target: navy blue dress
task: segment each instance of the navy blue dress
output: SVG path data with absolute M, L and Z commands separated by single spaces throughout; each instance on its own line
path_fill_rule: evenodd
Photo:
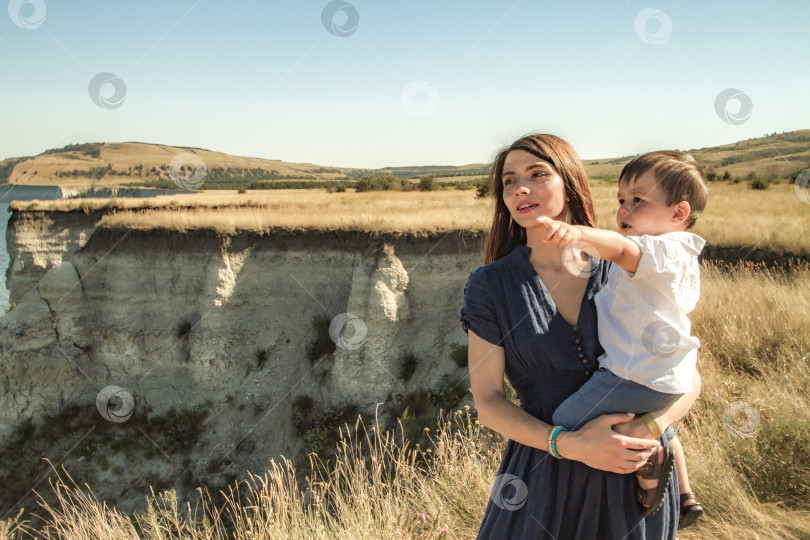
M 505 349 L 505 373 L 518 393 L 521 408 L 550 425 L 554 409 L 581 386 L 598 366 L 597 359 L 603 351 L 598 341 L 596 308 L 592 298 L 606 282 L 609 264 L 602 260 L 591 276 L 582 302 L 576 326 L 572 327 L 558 312 L 550 295 L 529 260 L 531 248 L 519 245 L 511 254 L 472 272 L 465 290 L 465 304 L 460 314 L 463 326 L 489 342 Z M 660 511 L 647 518 L 642 517 L 635 495 L 637 483 L 634 475 L 612 473 L 591 468 L 578 461 L 556 459 L 544 451 L 509 440 L 507 444 L 478 535 L 478 539 L 597 539 L 658 540 L 675 538 L 678 518 L 678 486 L 674 470 L 665 502 Z

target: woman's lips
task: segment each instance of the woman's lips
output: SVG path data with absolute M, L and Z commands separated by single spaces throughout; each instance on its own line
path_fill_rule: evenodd
M 526 203 L 522 203 L 518 208 L 517 210 L 519 214 L 524 214 L 531 213 L 531 211 L 538 205 L 531 203 L 527 203 L 530 205 L 523 208 L 519 207 L 528 204 Z

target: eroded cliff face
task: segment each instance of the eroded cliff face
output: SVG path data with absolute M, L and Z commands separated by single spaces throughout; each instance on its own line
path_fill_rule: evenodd
M 307 394 L 320 404 L 356 403 L 366 412 L 400 394 L 432 386 L 445 373 L 465 380 L 467 371 L 450 360 L 451 345 L 467 343 L 457 319 L 468 274 L 480 264 L 480 236 L 462 231 L 421 236 L 407 235 L 283 230 L 263 235 L 245 233 L 227 238 L 208 231 L 181 233 L 94 228 L 99 214 L 21 212 L 12 215 L 7 236 L 12 265 L 6 282 L 17 307 L 0 319 L 0 441 L 25 419 L 39 420 L 71 405 L 93 406 L 103 388 L 117 385 L 133 396 L 135 405 L 155 415 L 206 402 L 210 411 L 204 423 L 202 449 L 183 465 L 215 476 L 239 470 L 264 471 L 268 459 L 293 455 L 302 444 L 290 421 L 294 397 Z M 315 316 L 331 320 L 338 349 L 311 361 L 307 350 L 316 337 Z M 142 500 L 142 494 L 131 493 L 108 477 L 94 488 L 110 498 Z M 420 361 L 407 383 L 401 375 L 401 357 L 411 351 Z M 210 464 L 225 455 L 227 467 Z

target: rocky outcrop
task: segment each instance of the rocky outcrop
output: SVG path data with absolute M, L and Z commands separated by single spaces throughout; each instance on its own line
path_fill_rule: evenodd
M 96 228 L 97 214 L 20 211 L 11 217 L 7 236 L 12 265 L 6 281 L 16 307 L 0 319 L 0 442 L 24 419 L 37 420 L 70 404 L 93 405 L 101 390 L 114 384 L 134 396 L 135 407 L 147 407 L 154 415 L 208 401 L 214 411 L 205 422 L 206 451 L 198 456 L 198 468 L 216 456 L 234 455 L 233 468 L 263 471 L 268 458 L 294 454 L 302 445 L 290 422 L 294 397 L 307 394 L 323 405 L 353 402 L 366 412 L 395 396 L 431 386 L 445 373 L 464 379 L 467 373 L 450 359 L 451 345 L 467 341 L 457 319 L 467 278 L 480 261 L 480 237 L 467 231 L 425 235 L 377 234 L 353 231 L 274 231 L 270 233 L 221 236 L 210 230 L 183 233 Z M 311 345 L 320 330 L 313 325 L 319 316 L 330 322 L 335 351 L 310 360 Z M 420 359 L 413 376 L 403 381 L 400 365 L 405 352 Z M 261 450 L 239 454 L 233 450 L 248 439 Z
M 102 213 L 68 212 L 21 211 L 12 213 L 6 232 L 6 244 L 10 259 L 9 267 L 6 271 L 6 286 L 10 293 L 10 305 L 18 303 L 27 293 L 31 291 L 50 268 L 60 265 L 63 260 L 69 260 L 75 252 L 83 247 L 94 231 Z

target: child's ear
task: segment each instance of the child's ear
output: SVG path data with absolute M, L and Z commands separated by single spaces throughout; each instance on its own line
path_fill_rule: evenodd
M 682 201 L 675 205 L 673 214 L 672 218 L 674 223 L 678 224 L 686 222 L 690 214 L 691 210 L 690 204 L 686 201 Z

